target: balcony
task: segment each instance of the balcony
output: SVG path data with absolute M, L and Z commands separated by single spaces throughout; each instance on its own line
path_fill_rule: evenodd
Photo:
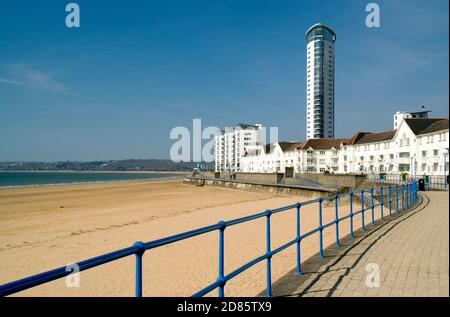
M 411 158 L 409 157 L 400 157 L 397 159 L 397 163 L 400 164 L 410 164 L 411 162 Z

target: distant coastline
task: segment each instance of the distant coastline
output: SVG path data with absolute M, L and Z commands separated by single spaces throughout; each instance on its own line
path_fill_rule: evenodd
M 196 165 L 196 163 L 190 162 L 174 162 L 169 159 L 127 159 L 123 160 L 112 160 L 90 161 L 55 161 L 51 162 L 33 161 L 4 161 L 0 162 L 0 171 L 28 171 L 32 172 L 45 171 L 80 172 L 125 172 L 148 173 L 154 173 L 159 172 L 163 173 L 176 172 L 186 172 L 191 171 Z M 213 168 L 212 163 L 208 163 L 208 168 Z
M 111 182 L 136 181 L 147 181 L 171 179 L 181 179 L 188 172 L 180 171 L 94 171 L 22 171 L 0 171 L 0 188 L 39 186 L 81 184 L 87 184 Z

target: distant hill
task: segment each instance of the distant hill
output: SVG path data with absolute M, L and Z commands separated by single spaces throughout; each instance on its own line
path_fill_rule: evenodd
M 72 161 L 46 162 L 22 162 L 18 161 L 8 162 L 0 162 L 0 170 L 31 171 L 59 171 L 63 170 L 82 171 L 191 171 L 197 163 L 185 162 L 176 163 L 168 159 L 130 159 L 128 160 L 119 160 L 97 161 L 82 162 Z M 207 168 L 213 168 L 213 163 L 203 164 Z

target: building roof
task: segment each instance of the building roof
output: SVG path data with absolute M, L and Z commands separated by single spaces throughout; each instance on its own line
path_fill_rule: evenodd
M 283 152 L 294 151 L 297 149 L 302 149 L 305 142 L 282 141 L 281 140 L 278 144 Z M 266 144 L 265 147 L 265 153 L 271 153 L 275 144 L 277 144 L 278 143 L 275 143 L 271 144 Z
M 350 140 L 349 144 L 363 144 L 379 142 L 385 141 L 392 140 L 395 135 L 396 131 L 397 130 L 388 130 L 390 131 L 376 132 L 357 132 Z
M 328 150 L 334 148 L 337 150 L 340 149 L 341 144 L 347 144 L 349 140 L 348 138 L 319 138 L 317 139 L 310 139 L 306 141 L 302 148 L 307 149 L 311 148 L 315 150 Z
M 257 125 L 247 124 L 242 123 L 238 123 L 236 126 L 237 128 L 246 129 L 257 129 L 258 127 Z
M 312 26 L 306 31 L 305 36 L 307 37 L 310 32 L 314 29 L 320 27 L 322 27 L 328 30 L 335 36 L 336 36 L 335 32 L 329 27 L 322 23 L 317 23 Z
M 420 134 L 424 134 L 436 132 L 449 129 L 449 121 L 448 119 L 444 119 L 436 122 L 431 125 Z
M 409 127 L 415 135 L 423 134 L 428 133 L 435 132 L 443 130 L 448 129 L 448 119 L 444 118 L 407 118 L 403 120 Z

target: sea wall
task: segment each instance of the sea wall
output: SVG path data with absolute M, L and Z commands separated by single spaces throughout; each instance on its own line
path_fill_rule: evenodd
M 282 184 L 268 184 L 246 181 L 201 178 L 187 177 L 182 181 L 186 184 L 201 186 L 211 186 L 252 191 L 284 195 L 294 195 L 301 196 L 304 198 L 311 198 L 326 197 L 331 195 L 335 192 L 325 189 L 316 189 L 304 188 Z

